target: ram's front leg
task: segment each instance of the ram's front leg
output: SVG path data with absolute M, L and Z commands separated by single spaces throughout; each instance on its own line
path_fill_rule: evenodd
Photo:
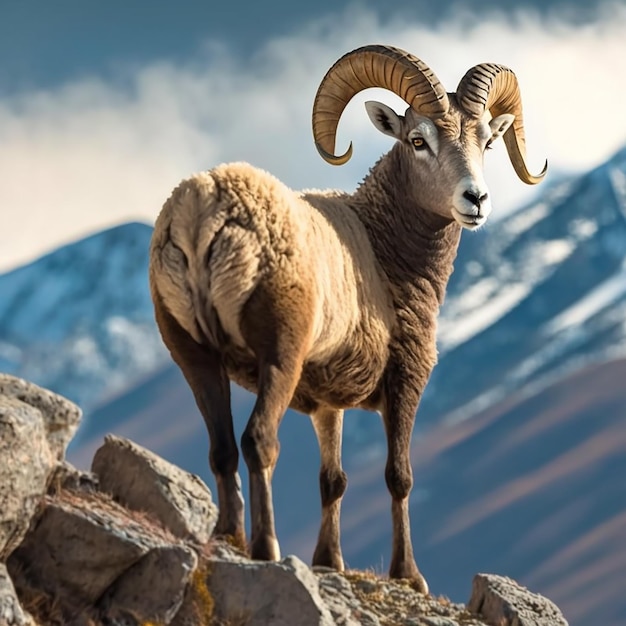
M 419 394 L 400 372 L 389 379 L 392 383 L 387 385 L 383 419 L 387 436 L 388 454 L 385 473 L 386 483 L 392 498 L 392 511 L 393 533 L 392 553 L 389 574 L 393 578 L 407 578 L 412 580 L 415 587 L 424 594 L 428 593 L 428 586 L 415 561 L 412 545 L 409 514 L 409 496 L 413 485 L 412 470 L 410 459 L 410 447 L 415 415 L 419 401 Z

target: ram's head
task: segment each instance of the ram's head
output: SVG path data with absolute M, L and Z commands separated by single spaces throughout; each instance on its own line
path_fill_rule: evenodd
M 431 69 L 419 59 L 397 48 L 372 44 L 347 53 L 333 65 L 320 84 L 314 103 L 312 120 L 315 143 L 320 155 L 331 164 L 340 165 L 348 161 L 352 154 L 352 143 L 342 156 L 334 155 L 337 126 L 343 110 L 355 94 L 369 87 L 385 88 L 400 96 L 409 106 L 402 117 L 385 105 L 377 102 L 367 102 L 366 107 L 371 120 L 380 131 L 397 139 L 406 157 L 399 162 L 411 171 L 403 173 L 402 179 L 408 181 L 404 193 L 414 196 L 421 207 L 454 219 L 464 227 L 472 229 L 482 225 L 491 211 L 491 201 L 483 175 L 483 154 L 493 141 L 503 136 L 511 162 L 519 178 L 525 183 L 536 184 L 546 175 L 547 163 L 539 175 L 531 175 L 526 164 L 525 140 L 520 91 L 515 74 L 507 67 L 489 63 L 479 64 L 469 70 L 459 83 L 456 93 L 447 93 Z

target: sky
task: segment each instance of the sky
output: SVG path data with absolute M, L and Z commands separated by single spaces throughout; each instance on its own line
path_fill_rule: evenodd
M 152 223 L 172 189 L 183 178 L 226 161 L 243 160 L 266 169 L 294 188 L 329 187 L 353 190 L 381 154 L 390 148 L 393 140 L 375 131 L 362 107 L 366 99 L 380 99 L 402 114 L 407 105 L 391 93 L 372 89 L 356 97 L 347 108 L 339 126 L 337 152 L 342 152 L 352 140 L 355 154 L 347 165 L 336 168 L 319 159 L 312 142 L 310 115 L 316 88 L 327 69 L 345 52 L 368 43 L 384 43 L 404 48 L 427 62 L 450 92 L 470 66 L 485 61 L 507 64 L 516 72 L 521 85 L 530 169 L 539 172 L 546 157 L 550 162 L 549 178 L 585 171 L 603 162 L 626 143 L 626 2 L 540 2 L 532 0 L 504 3 L 493 0 L 469 0 L 464 3 L 388 0 L 383 13 L 377 1 L 344 3 L 328 0 L 306 3 L 270 1 L 249 4 L 153 0 L 149 3 L 117 0 L 0 0 L 0 272 L 7 271 L 67 242 L 132 219 Z M 531 200 L 537 190 L 521 183 L 514 174 L 502 145 L 487 155 L 486 174 L 497 218 Z

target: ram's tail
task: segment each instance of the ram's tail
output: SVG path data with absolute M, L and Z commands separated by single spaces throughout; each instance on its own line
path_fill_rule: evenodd
M 197 341 L 220 347 L 225 332 L 237 342 L 242 341 L 239 329 L 239 313 L 257 283 L 260 252 L 257 239 L 249 228 L 242 227 L 241 207 L 230 194 L 221 189 L 214 176 L 209 172 L 196 175 L 182 182 L 174 191 L 165 204 L 157 220 L 150 250 L 150 273 L 151 291 L 157 292 L 168 310 L 185 330 Z

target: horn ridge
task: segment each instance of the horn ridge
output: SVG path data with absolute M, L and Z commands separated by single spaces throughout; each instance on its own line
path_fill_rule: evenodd
M 471 117 L 481 117 L 485 111 L 489 111 L 493 117 L 506 113 L 512 114 L 516 118 L 504 135 L 505 144 L 512 164 L 519 178 L 524 182 L 530 184 L 536 184 L 542 180 L 547 170 L 547 161 L 542 171 L 537 176 L 530 173 L 526 164 L 525 136 L 522 109 L 521 95 L 517 78 L 514 72 L 506 66 L 490 63 L 481 63 L 469 69 L 460 81 L 456 91 L 457 102 Z
M 361 47 L 342 56 L 328 71 L 321 82 L 314 100 L 312 118 L 313 132 L 315 143 L 321 156 L 330 163 L 335 164 L 345 163 L 347 153 L 340 157 L 334 157 L 336 131 L 342 112 L 354 95 L 367 88 L 376 87 L 388 89 L 403 99 L 412 108 L 424 115 L 435 117 L 444 115 L 449 107 L 449 103 L 447 93 L 434 73 L 424 62 L 403 50 L 390 46 L 374 44 Z

